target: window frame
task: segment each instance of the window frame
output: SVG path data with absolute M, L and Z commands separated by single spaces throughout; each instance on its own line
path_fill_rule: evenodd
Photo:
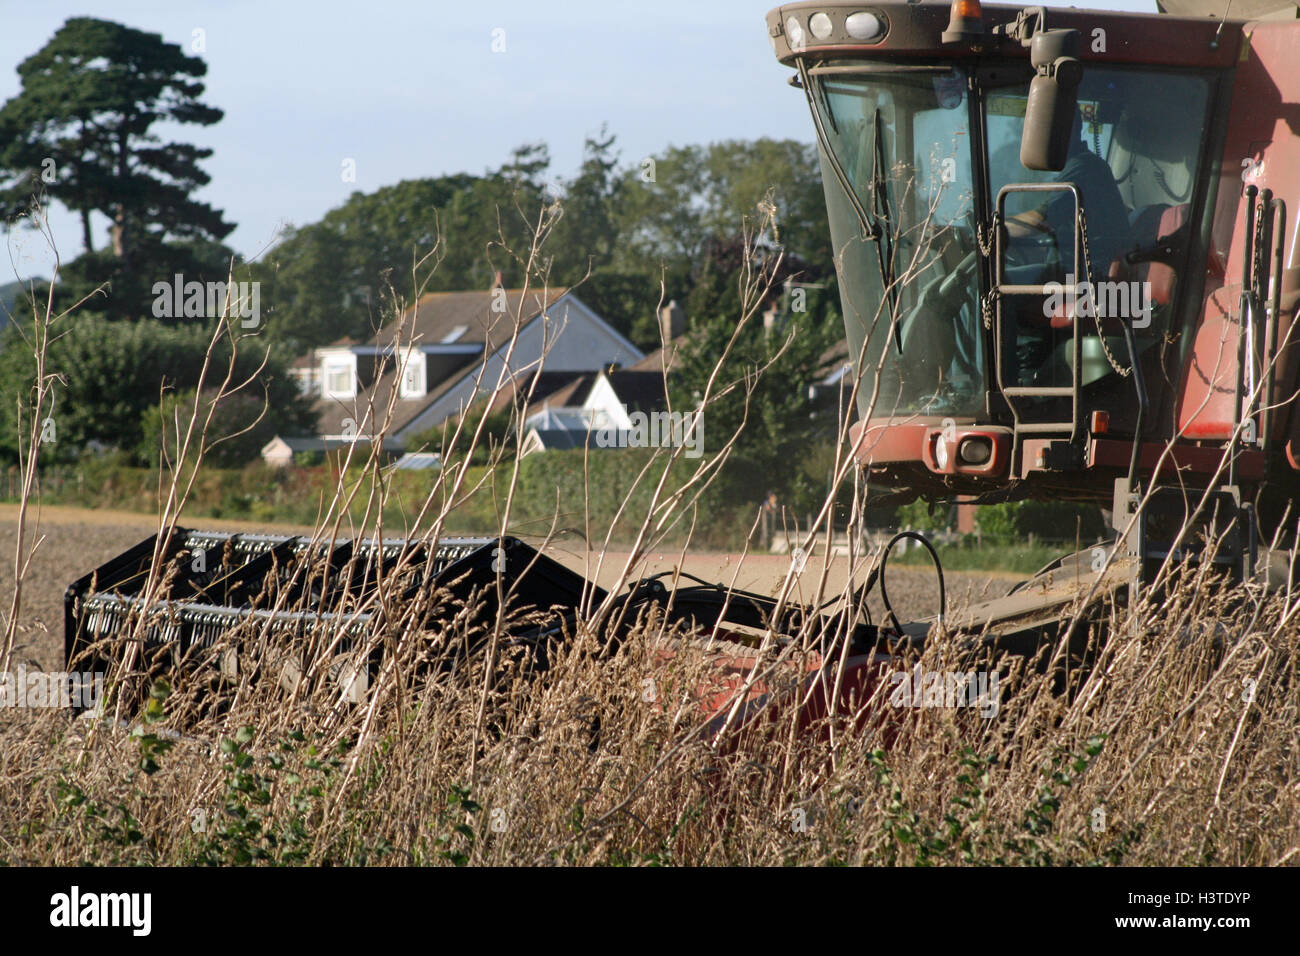
M 423 353 L 414 352 L 407 355 L 400 363 L 399 376 L 399 398 L 422 398 L 427 394 L 426 365 Z M 418 385 L 408 387 L 408 378 L 411 372 L 418 372 Z
M 324 363 L 323 376 L 323 391 L 326 396 L 332 398 L 351 398 L 356 396 L 356 371 L 354 363 L 343 360 L 331 360 Z M 332 380 L 334 375 L 340 373 L 346 375 L 348 384 L 345 389 L 334 389 Z

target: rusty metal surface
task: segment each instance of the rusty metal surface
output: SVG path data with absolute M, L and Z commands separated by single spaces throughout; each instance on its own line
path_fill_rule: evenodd
M 966 47 L 942 45 L 940 38 L 948 23 L 951 5 L 947 2 L 897 3 L 805 2 L 780 6 L 766 14 L 768 33 L 777 58 L 790 65 L 797 54 L 786 31 L 789 18 L 794 17 L 802 32 L 801 51 L 813 57 L 855 55 L 859 56 L 924 55 L 940 58 L 969 54 Z M 1048 26 L 1079 29 L 1088 37 L 1097 28 L 1107 31 L 1107 53 L 1095 53 L 1084 43 L 1080 59 L 1116 63 L 1132 62 L 1185 66 L 1226 67 L 1232 64 L 1238 52 L 1241 26 L 1234 9 L 1233 19 L 1226 22 L 1218 43 L 1213 43 L 1220 21 L 1203 17 L 1187 18 L 1158 14 L 1141 14 L 1048 7 Z M 880 41 L 865 43 L 851 39 L 844 27 L 845 17 L 856 12 L 872 12 L 888 21 L 888 31 Z M 985 28 L 1012 21 L 1022 7 L 984 4 L 982 8 Z M 988 40 L 984 53 L 1028 58 L 1019 42 L 1002 37 Z M 824 39 L 817 39 L 809 29 L 810 17 L 824 12 L 832 21 L 832 32 Z
M 1234 19 L 1253 20 L 1268 18 L 1296 18 L 1298 4 L 1284 0 L 1231 0 L 1230 5 L 1228 0 L 1157 0 L 1157 7 L 1163 13 L 1184 17 L 1211 17 L 1222 20 L 1226 14 Z

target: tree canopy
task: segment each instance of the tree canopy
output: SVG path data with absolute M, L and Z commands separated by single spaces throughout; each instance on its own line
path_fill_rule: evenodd
M 210 126 L 222 119 L 222 111 L 201 101 L 207 64 L 159 36 L 113 22 L 77 16 L 66 21 L 47 44 L 17 67 L 23 88 L 0 109 L 0 213 L 11 222 L 39 198 L 57 201 L 81 217 L 84 254 L 62 276 L 69 296 L 79 296 L 102 282 L 112 285 L 102 309 L 114 318 L 140 318 L 147 314 L 151 283 L 180 271 L 195 279 L 228 262 L 229 251 L 218 245 L 234 228 L 218 210 L 192 196 L 210 180 L 199 164 L 213 152 L 188 143 L 162 140 L 155 129 L 158 123 Z M 91 221 L 95 212 L 109 219 L 109 243 L 97 249 Z
M 269 303 L 268 333 L 295 355 L 345 336 L 366 338 L 391 309 L 388 289 L 405 299 L 417 290 L 412 265 L 441 239 L 437 254 L 419 273 L 425 291 L 489 288 L 499 271 L 507 285 L 519 285 L 533 230 L 540 220 L 552 223 L 542 251 L 552 286 L 577 286 L 580 297 L 644 349 L 659 345 L 655 311 L 661 296 L 687 304 L 690 315 L 725 312 L 734 296 L 711 270 L 741 240 L 746 220 L 755 221 L 768 201 L 775 207 L 781 243 L 806 280 L 822 279 L 833 271 L 815 150 L 807 144 L 763 139 L 671 148 L 645 162 L 621 165 L 614 135 L 603 129 L 585 141 L 583 160 L 575 175 L 565 180 L 551 175 L 549 152 L 543 144 L 524 144 L 496 170 L 405 181 L 369 194 L 356 193 L 316 223 L 297 228 L 253 270 L 264 282 L 263 303 Z
M 841 335 L 833 315 L 834 277 L 816 149 L 805 142 L 765 139 L 671 146 L 652 156 L 625 163 L 613 133 L 605 126 L 585 139 L 580 166 L 568 178 L 555 175 L 546 143 L 522 143 L 495 169 L 402 181 L 370 193 L 356 192 L 317 222 L 295 227 L 259 261 L 240 265 L 237 277 L 260 283 L 260 346 L 276 353 L 261 385 L 273 408 L 265 428 L 309 431 L 309 410 L 286 375 L 285 361 L 345 336 L 363 340 L 418 291 L 489 289 L 498 274 L 509 287 L 543 275 L 550 285 L 576 287 L 581 298 L 646 351 L 659 347 L 656 305 L 675 298 L 686 310 L 692 339 L 670 386 L 684 401 L 698 389 L 741 312 L 740 276 L 754 250 L 747 242 L 752 223 L 773 220 L 761 253 L 783 263 L 775 280 L 816 283 L 817 297 L 807 312 L 785 310 L 793 341 L 753 320 L 724 371 L 735 382 L 780 354 L 765 379 L 749 396 L 749 435 L 736 449 L 734 479 L 736 493 L 751 495 L 746 479 L 785 466 L 807 440 L 809 408 L 804 388 L 826 347 Z M 56 397 L 60 455 L 94 440 L 145 456 L 157 441 L 160 388 L 175 389 L 163 410 L 193 396 L 212 318 L 155 314 L 157 282 L 225 281 L 233 253 L 222 243 L 234 226 L 194 193 L 210 181 L 201 164 L 213 151 L 159 135 L 161 124 L 212 126 L 223 111 L 204 102 L 206 63 L 161 36 L 91 17 L 73 17 L 18 68 L 22 90 L 0 108 L 0 211 L 10 223 L 37 198 L 58 202 L 81 217 L 84 252 L 63 267 L 56 290 L 56 310 L 104 284 L 108 292 L 82 308 L 53 348 L 51 362 L 67 383 Z M 15 408 L 29 382 L 31 351 L 21 339 L 23 315 L 0 352 L 0 397 L 6 396 L 0 454 L 12 454 Z M 710 431 L 721 436 L 742 420 L 745 389 L 735 389 L 710 413 Z M 220 404 L 221 419 L 233 428 L 248 422 L 260 403 L 242 398 Z M 248 455 L 266 430 L 228 448 L 230 462 Z M 108 219 L 108 242 L 96 244 L 92 218 Z M 538 261 L 528 262 L 539 223 L 545 236 Z
M 46 460 L 73 459 L 89 442 L 138 453 L 142 464 L 156 464 L 157 447 L 139 449 L 150 420 L 161 421 L 159 403 L 166 395 L 196 389 L 212 330 L 204 325 L 173 326 L 152 320 L 125 323 L 85 314 L 52 338 L 47 355 L 47 368 L 62 376 L 54 391 L 52 418 L 54 430 L 41 454 Z M 19 401 L 25 401 L 35 378 L 35 357 L 21 326 L 11 326 L 0 338 L 0 456 L 17 458 L 17 442 L 24 431 L 17 418 Z M 311 408 L 282 365 L 272 357 L 263 375 L 234 402 L 244 415 L 249 404 L 267 405 L 267 427 L 291 435 L 310 428 Z M 236 359 L 236 382 L 253 373 L 266 356 L 266 347 L 247 337 L 241 341 Z M 231 345 L 225 337 L 216 348 L 205 386 L 217 385 L 225 373 Z M 247 442 L 239 446 L 247 453 Z
M 703 418 L 705 452 L 715 453 L 735 435 L 739 435 L 713 490 L 719 501 L 759 503 L 767 490 L 778 490 L 783 501 L 801 509 L 819 503 L 826 492 L 825 475 L 809 471 L 810 451 L 820 442 L 834 441 L 838 421 L 818 408 L 807 387 L 823 373 L 823 355 L 842 335 L 835 284 L 827 283 L 820 288 L 806 289 L 800 303 L 788 295 L 773 303 L 776 321 L 768 327 L 757 313 L 737 331 L 740 313 L 708 315 L 692 323 L 690 334 L 681 347 L 668 382 L 676 410 L 697 409 L 716 366 L 731 342 L 731 351 L 720 365 Z

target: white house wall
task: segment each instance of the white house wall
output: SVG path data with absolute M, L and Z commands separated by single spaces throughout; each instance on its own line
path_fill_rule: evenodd
M 631 424 L 627 410 L 621 403 L 608 378 L 603 374 L 597 377 L 582 407 L 592 413 L 592 420 L 596 427 L 614 427 L 620 429 L 631 429 Z
M 639 349 L 600 318 L 578 298 L 571 294 L 567 294 L 556 302 L 562 308 L 566 308 L 571 322 L 575 316 L 581 316 L 583 323 L 589 325 L 611 343 L 620 349 L 616 357 L 605 363 L 616 362 L 621 365 L 633 364 L 647 357 Z M 586 371 L 591 370 L 591 365 L 577 370 Z

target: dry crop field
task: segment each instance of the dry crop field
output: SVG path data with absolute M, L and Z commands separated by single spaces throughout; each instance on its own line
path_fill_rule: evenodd
M 1275 865 L 1300 863 L 1300 604 L 1292 590 L 1224 586 L 1212 562 L 1176 570 L 1123 603 L 1083 600 L 1022 653 L 949 627 L 957 615 L 899 638 L 883 655 L 880 633 L 862 628 L 861 589 L 880 553 L 825 563 L 814 553 L 796 576 L 789 556 L 712 554 L 666 542 L 691 539 L 749 419 L 739 414 L 729 436 L 710 424 L 709 453 L 690 458 L 683 442 L 619 461 L 629 482 L 590 480 L 589 456 L 573 488 L 534 473 L 531 492 L 555 493 L 551 528 L 617 528 L 630 550 L 576 548 L 564 537 L 546 552 L 608 591 L 602 602 L 549 600 L 561 583 L 511 608 L 506 599 L 536 581 L 478 550 L 472 572 L 448 581 L 422 548 L 264 551 L 277 573 L 253 573 L 255 557 L 199 568 L 206 545 L 178 539 L 131 582 L 133 596 L 95 595 L 88 659 L 106 669 L 103 707 L 83 718 L 53 706 L 0 707 L 0 863 L 23 865 Z M 60 667 L 63 588 L 158 527 L 144 517 L 37 507 L 42 426 L 57 376 L 36 379 L 19 481 L 29 504 L 21 546 L 13 508 L 0 526 L 0 553 L 19 554 L 0 584 L 23 595 L 18 614 L 6 618 L 6 666 Z M 441 458 L 408 522 L 431 547 L 466 502 L 488 500 L 499 536 L 518 526 L 525 442 L 522 413 L 494 438 L 486 402 L 445 423 Z M 212 335 L 195 400 L 163 423 L 161 496 L 169 527 L 295 531 L 183 518 L 207 456 L 227 438 L 215 417 L 220 401 L 257 381 L 237 373 L 240 334 L 224 313 Z M 340 445 L 334 492 L 322 496 L 316 544 L 383 527 L 396 488 L 385 448 L 397 403 L 397 389 L 373 415 L 372 440 Z M 671 570 L 781 599 L 737 630 L 674 622 L 657 599 L 621 618 L 618 603 L 640 577 Z M 740 326 L 754 319 L 772 289 L 773 273 L 742 268 L 742 319 L 695 397 L 694 420 L 726 421 L 726 401 L 744 405 L 777 356 L 723 374 Z M 824 530 L 843 509 L 851 540 L 863 540 L 873 491 L 850 450 L 848 416 L 840 416 L 826 471 L 826 497 L 806 525 Z M 917 621 L 937 611 L 931 571 L 895 567 L 888 588 L 901 621 Z M 948 610 L 1005 590 L 1010 580 L 950 574 Z M 544 220 L 522 256 L 525 275 L 538 275 Z M 396 309 L 398 349 L 408 346 L 414 310 Z M 210 586 L 224 606 L 177 609 Z M 580 501 L 581 519 L 560 518 L 559 502 Z M 700 607 L 726 606 L 735 595 L 712 591 Z M 189 575 L 223 571 L 196 591 Z M 36 327 L 45 336 L 60 317 L 46 313 Z M 512 345 L 525 323 L 521 306 L 513 317 Z
M 289 694 L 273 681 L 243 681 L 218 709 L 204 705 L 205 689 L 174 674 L 170 682 L 142 682 L 148 703 L 117 722 L 77 720 L 60 710 L 11 710 L 0 716 L 0 858 L 10 864 L 490 864 L 669 865 L 729 864 L 1294 864 L 1300 855 L 1300 746 L 1296 688 L 1297 632 L 1285 599 L 1237 603 L 1212 583 L 1187 581 L 1162 602 L 1119 621 L 1087 680 L 1065 695 L 1047 678 L 1022 669 L 993 720 L 959 709 L 870 710 L 799 732 L 785 717 L 751 723 L 722 741 L 708 735 L 686 689 L 708 679 L 710 659 L 684 651 L 665 669 L 653 625 L 636 630 L 612 652 L 602 652 L 589 632 L 571 635 L 539 677 L 504 659 L 478 655 L 449 670 L 425 667 L 446 643 L 436 633 L 386 646 L 386 662 L 360 704 L 341 704 L 326 681 Z M 62 589 L 70 580 L 151 531 L 141 517 L 46 509 L 41 516 L 42 542 L 28 577 L 17 660 L 59 664 Z M 693 574 L 771 590 L 789 568 L 786 557 L 739 556 L 696 553 L 686 563 Z M 933 585 L 926 570 L 898 569 L 895 603 L 925 614 Z M 921 667 L 973 666 L 942 633 L 927 643 Z M 954 575 L 954 601 L 969 600 L 1008 583 Z M 592 556 L 556 549 L 570 565 L 589 574 Z M 673 566 L 677 557 L 651 554 L 647 571 Z M 251 671 L 273 659 L 257 648 Z M 647 697 L 647 674 L 665 692 Z M 610 552 L 601 580 L 621 556 Z M 0 547 L 12 547 L 12 522 Z

